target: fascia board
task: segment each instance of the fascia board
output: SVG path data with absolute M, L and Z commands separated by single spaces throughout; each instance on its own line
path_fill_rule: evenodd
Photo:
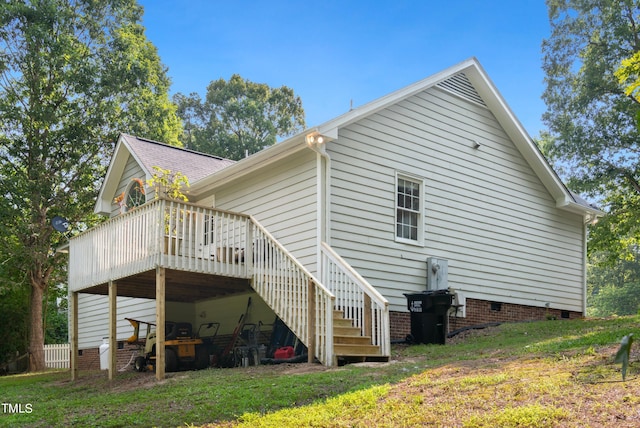
M 458 73 L 467 69 L 479 66 L 477 59 L 472 57 L 455 65 L 437 73 L 370 102 L 354 109 L 344 114 L 322 124 L 317 127 L 321 135 L 334 135 L 337 139 L 337 129 L 347 126 L 363 118 L 379 111 L 402 100 L 421 92 Z
M 566 199 L 566 200 L 557 202 L 556 206 L 561 209 L 578 214 L 580 214 L 598 217 L 602 217 L 606 215 L 606 212 L 593 207 L 589 207 L 574 201 Z
M 571 206 L 582 207 L 581 213 L 589 213 L 590 209 L 576 203 L 567 188 L 542 154 L 495 86 L 480 64 L 476 63 L 474 67 L 470 67 L 465 73 L 507 134 L 514 143 L 522 155 L 554 199 L 558 207 L 565 208 Z
M 122 134 L 119 138 L 114 151 L 114 155 L 109 165 L 98 195 L 94 209 L 94 214 L 110 214 L 111 210 L 111 203 L 117 189 L 119 179 L 122 175 L 129 155 L 130 155 L 130 149 L 126 147 Z

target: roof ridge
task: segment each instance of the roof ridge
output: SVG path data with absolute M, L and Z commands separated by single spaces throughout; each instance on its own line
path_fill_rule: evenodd
M 209 157 L 214 159 L 227 161 L 238 162 L 231 159 L 225 158 L 219 156 L 201 152 L 191 149 L 176 146 L 172 145 L 162 142 L 143 137 L 123 133 L 123 135 L 133 138 L 137 140 L 170 148 L 198 155 Z

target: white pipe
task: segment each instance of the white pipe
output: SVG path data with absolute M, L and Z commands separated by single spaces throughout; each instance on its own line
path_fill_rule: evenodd
M 321 252 L 322 242 L 326 242 L 330 246 L 331 229 L 330 231 L 331 188 L 331 158 L 326 149 L 326 138 L 321 143 L 314 139 L 308 139 L 308 147 L 317 153 L 317 180 L 316 187 L 318 208 L 316 217 L 317 221 L 317 242 L 316 246 L 317 262 L 318 271 L 321 272 Z M 324 171 L 322 171 L 322 161 L 323 157 L 325 161 L 324 166 Z M 320 274 L 321 281 L 325 280 Z M 324 174 L 324 183 L 321 181 Z

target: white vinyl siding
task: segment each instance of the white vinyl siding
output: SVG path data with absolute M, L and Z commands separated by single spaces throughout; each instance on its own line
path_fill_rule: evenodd
M 108 337 L 109 331 L 108 296 L 79 293 L 78 298 L 78 339 L 79 349 L 98 348 L 103 342 L 103 338 Z M 155 322 L 155 300 L 124 297 L 120 296 L 117 301 L 117 340 L 125 340 L 133 334 L 133 329 L 125 317 Z
M 254 173 L 235 186 L 226 187 L 215 194 L 216 208 L 239 212 L 252 215 L 301 262 L 313 273 L 316 265 L 316 239 L 317 209 L 316 186 L 316 153 L 307 150 L 297 154 L 293 157 L 270 165 Z
M 116 192 L 112 199 L 111 218 L 121 213 L 120 205 L 112 201 L 114 198 L 124 193 L 125 197 L 127 192 L 131 188 L 132 179 L 139 178 L 144 181 L 146 180 L 145 175 L 143 170 L 131 155 L 129 156 L 121 179 Z
M 581 216 L 557 209 L 554 200 L 488 109 L 437 88 L 431 88 L 340 130 L 338 140 L 327 145 L 332 161 L 332 247 L 390 300 L 392 310 L 406 310 L 406 299 L 402 293 L 426 290 L 426 257 L 433 256 L 449 260 L 449 287 L 464 291 L 467 297 L 536 306 L 550 305 L 555 308 L 582 311 L 583 270 L 583 228 Z M 425 180 L 424 248 L 407 245 L 394 239 L 395 232 L 389 226 L 395 222 L 395 171 L 402 171 Z M 361 195 L 359 200 L 353 200 L 353 194 Z M 474 149 L 474 140 L 482 145 Z

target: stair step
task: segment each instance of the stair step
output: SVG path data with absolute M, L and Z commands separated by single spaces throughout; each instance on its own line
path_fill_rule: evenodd
M 380 356 L 380 347 L 373 345 L 366 345 L 344 344 L 334 344 L 334 352 L 336 356 Z
M 371 345 L 371 337 L 361 335 L 361 328 L 353 326 L 353 321 L 344 317 L 343 311 L 338 310 L 333 310 L 333 325 L 334 353 L 336 357 L 352 361 L 364 361 L 368 358 L 372 358 L 376 361 L 384 357 L 381 354 L 380 347 L 375 345 Z
M 347 336 L 361 336 L 360 329 L 356 327 L 338 327 L 334 326 L 333 331 L 334 335 Z
M 333 325 L 336 327 L 353 327 L 353 323 L 352 320 L 341 318 L 338 319 L 334 318 L 333 321 Z
M 367 345 L 371 345 L 371 338 L 366 336 L 340 335 L 334 335 L 334 344 L 350 344 Z

